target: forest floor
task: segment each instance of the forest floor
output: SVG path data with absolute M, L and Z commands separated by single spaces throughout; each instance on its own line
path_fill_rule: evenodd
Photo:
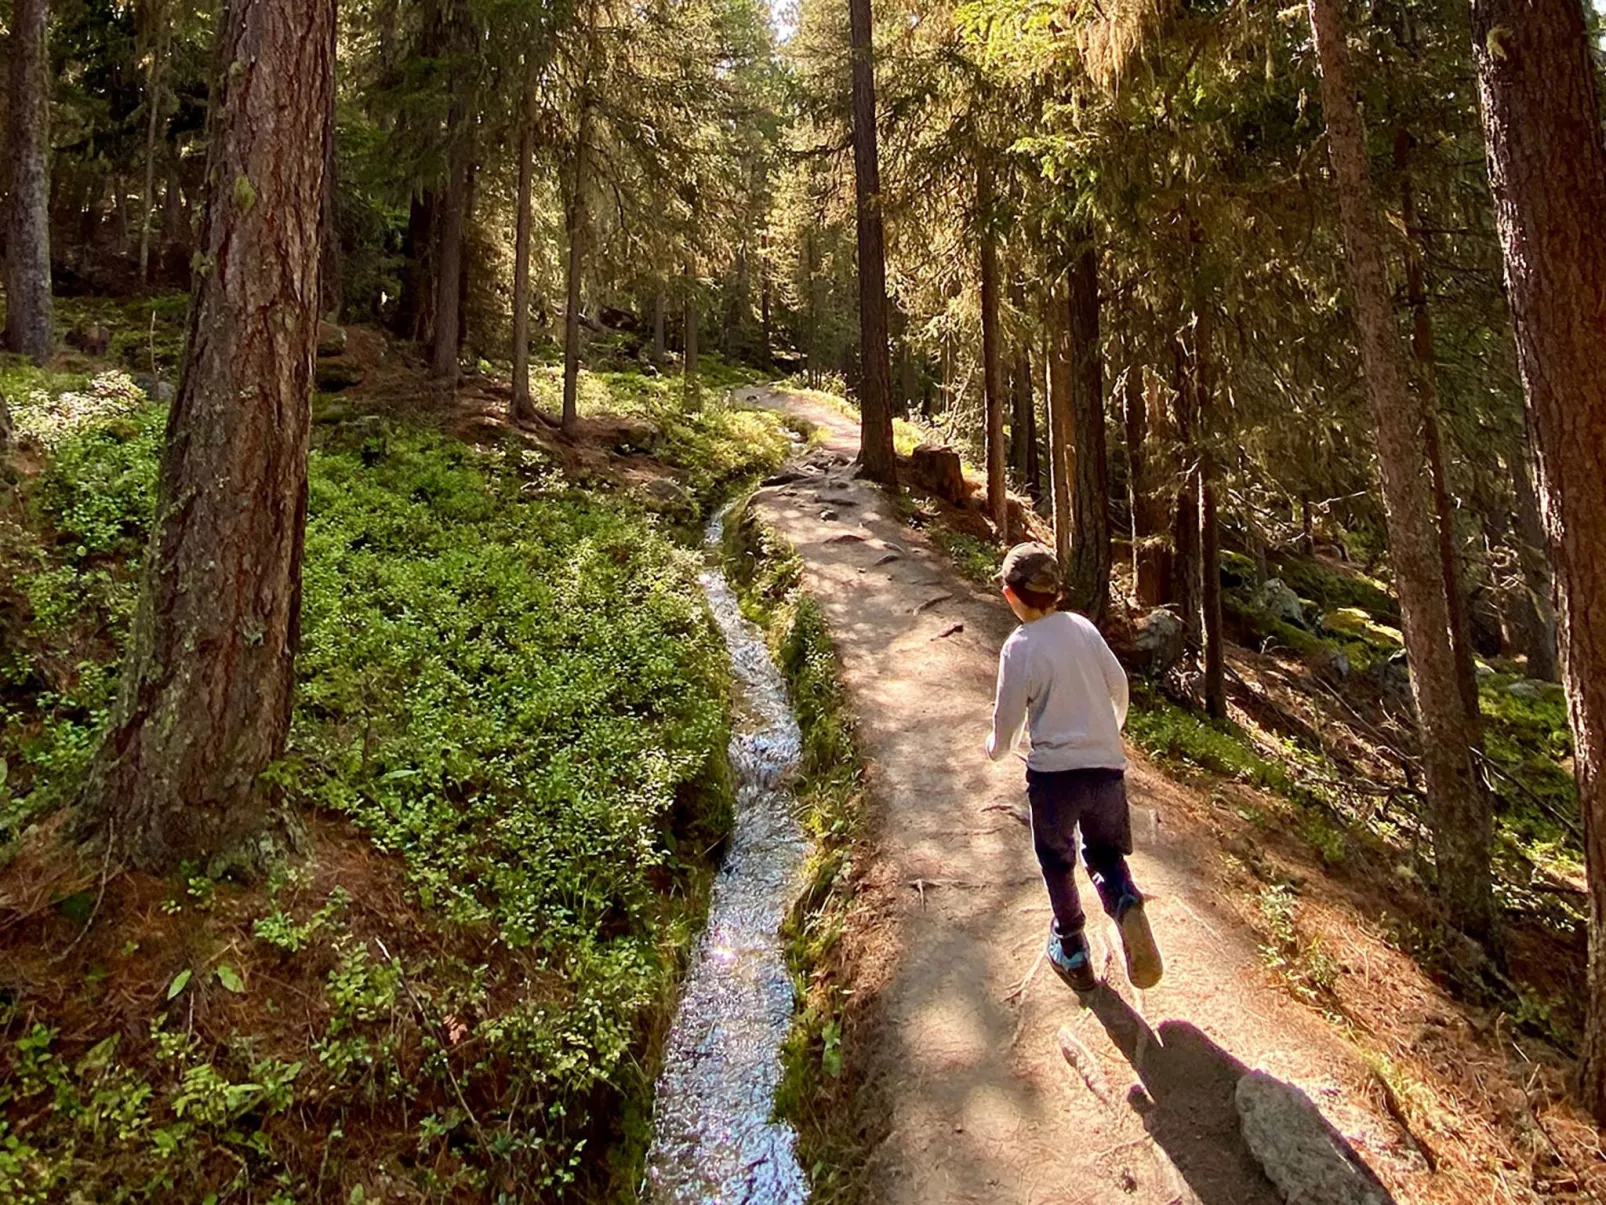
M 1241 1138 L 1233 1090 L 1247 1068 L 1300 1087 L 1399 1202 L 1601 1200 L 1601 1160 L 1595 1135 L 1561 1099 L 1561 1059 L 1543 1043 L 1517 1035 L 1504 1012 L 1459 999 L 1400 948 L 1368 877 L 1390 870 L 1355 865 L 1338 875 L 1296 830 L 1295 818 L 1250 785 L 1171 774 L 1136 752 L 1127 778 L 1140 836 L 1133 865 L 1168 965 L 1163 983 L 1145 994 L 1125 982 L 1114 928 L 1090 909 L 1107 984 L 1082 1001 L 1040 963 L 1050 917 L 1026 827 L 1020 762 L 990 763 L 984 753 L 998 649 L 1014 622 L 999 598 L 977 587 L 883 492 L 853 478 L 857 421 L 815 395 L 750 387 L 737 400 L 781 409 L 815 428 L 815 449 L 788 479 L 756 493 L 751 508 L 796 550 L 804 588 L 824 611 L 854 718 L 871 804 L 847 928 L 818 977 L 834 977 L 843 1009 L 832 1041 L 844 1062 L 821 1077 L 840 1080 L 838 1104 L 800 1120 L 805 1163 L 822 1160 L 863 1161 L 844 1197 L 879 1202 L 1272 1202 L 1279 1199 Z M 1236 654 L 1242 672 L 1254 673 L 1253 654 Z

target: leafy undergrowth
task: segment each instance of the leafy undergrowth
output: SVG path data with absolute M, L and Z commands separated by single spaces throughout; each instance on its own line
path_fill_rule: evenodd
M 513 439 L 474 447 L 429 428 L 364 416 L 318 428 L 312 460 L 298 704 L 289 754 L 273 770 L 293 847 L 265 881 L 195 866 L 168 880 L 116 872 L 59 841 L 73 790 L 110 705 L 152 505 L 164 414 L 158 406 L 106 407 L 38 449 L 41 468 L 0 501 L 0 858 L 0 1200 L 629 1200 L 639 1182 L 656 1051 L 729 817 L 727 667 L 695 582 L 698 562 L 630 492 L 577 490 L 547 457 Z M 667 452 L 710 466 L 693 491 L 770 467 L 786 438 L 773 423 L 710 404 Z M 626 377 L 588 383 L 596 405 L 631 389 Z
M 866 929 L 851 922 L 859 900 L 860 876 L 869 859 L 864 794 L 851 714 L 831 639 L 818 604 L 801 589 L 801 561 L 785 541 L 744 508 L 735 510 L 727 523 L 724 555 L 727 574 L 748 616 L 764 628 L 788 687 L 803 739 L 798 795 L 802 819 L 813 846 L 802 891 L 782 931 L 799 1006 L 783 1053 L 783 1079 L 777 1093 L 776 1114 L 797 1128 L 799 1157 L 810 1182 L 812 1200 L 820 1205 L 841 1205 L 866 1200 L 868 1156 L 880 1139 L 885 1113 L 878 1118 L 864 1069 L 871 1065 L 867 960 L 846 946 L 848 934 Z

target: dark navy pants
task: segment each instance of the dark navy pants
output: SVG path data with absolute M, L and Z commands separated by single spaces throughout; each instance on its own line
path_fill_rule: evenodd
M 1122 770 L 1084 769 L 1051 772 L 1027 769 L 1027 781 L 1034 845 L 1052 906 L 1057 934 L 1068 935 L 1082 930 L 1086 922 L 1075 881 L 1076 833 L 1080 827 L 1083 857 L 1105 911 L 1113 917 L 1124 897 L 1139 897 L 1125 860 L 1132 851 L 1131 823 Z

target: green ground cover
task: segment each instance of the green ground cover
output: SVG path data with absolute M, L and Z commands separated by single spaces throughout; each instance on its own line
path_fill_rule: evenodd
M 695 582 L 700 560 L 630 494 L 576 489 L 543 454 L 520 445 L 470 446 L 431 429 L 367 418 L 319 427 L 312 456 L 299 691 L 290 752 L 273 770 L 290 849 L 266 882 L 203 866 L 141 888 L 121 879 L 70 962 L 26 968 L 0 985 L 0 1199 L 225 1200 L 377 1199 L 393 1189 L 412 1199 L 631 1199 L 644 1153 L 654 1058 L 729 816 L 727 664 Z M 152 507 L 164 412 L 138 402 L 103 411 L 54 438 L 42 470 L 0 508 L 0 760 L 0 860 L 22 865 L 30 840 L 67 804 L 111 703 Z M 699 507 L 729 482 L 774 467 L 787 444 L 779 424 L 712 399 L 666 434 L 663 458 L 680 468 Z M 663 414 L 666 386 L 625 373 L 586 378 L 588 405 Z M 55 901 L 51 922 L 72 929 L 92 914 L 80 891 Z M 397 886 L 386 906 L 373 888 L 389 873 Z M 85 388 L 84 379 L 36 384 L 39 389 Z

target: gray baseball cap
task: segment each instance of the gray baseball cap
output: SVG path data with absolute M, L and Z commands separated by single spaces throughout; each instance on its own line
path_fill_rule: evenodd
M 1054 552 L 1041 543 L 1027 542 L 1015 546 L 1008 552 L 997 575 L 998 580 L 1017 591 L 1026 590 L 1039 595 L 1057 595 L 1061 587 L 1061 579 L 1057 557 Z

